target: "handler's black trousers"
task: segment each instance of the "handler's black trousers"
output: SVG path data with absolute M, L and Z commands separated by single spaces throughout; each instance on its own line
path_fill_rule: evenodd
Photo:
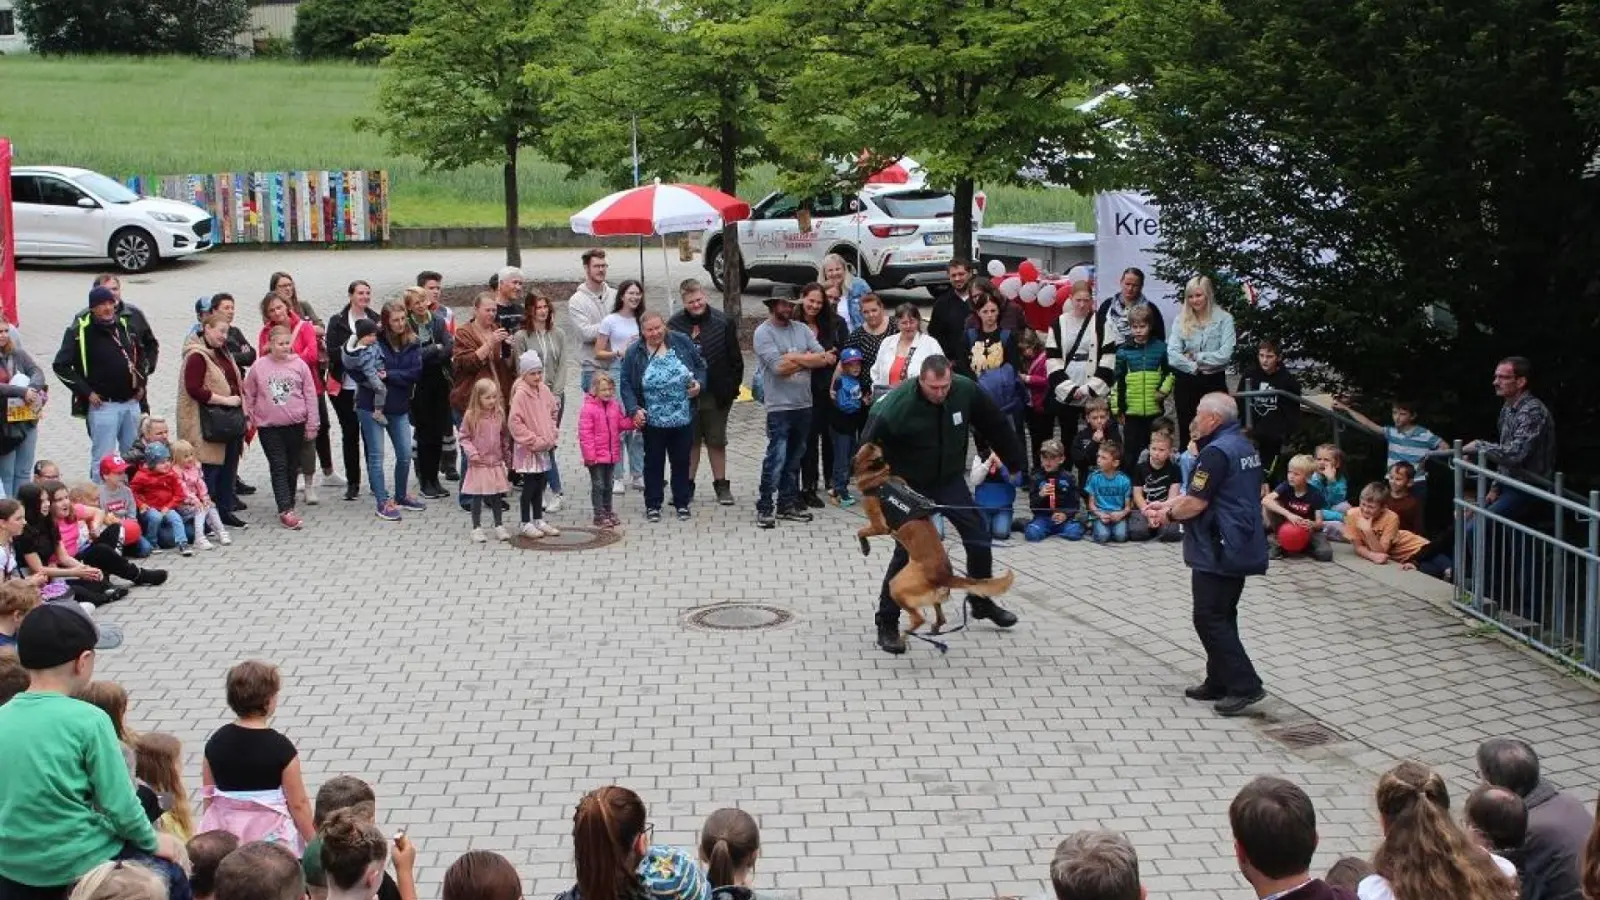
M 1234 696 L 1251 696 L 1261 689 L 1262 683 L 1241 641 L 1238 628 L 1238 607 L 1246 579 L 1196 571 L 1192 571 L 1193 621 L 1195 629 L 1207 656 L 1207 672 L 1205 686 L 1214 692 Z
M 961 538 L 965 549 L 967 574 L 971 579 L 992 577 L 992 559 L 991 538 L 988 527 L 973 508 L 974 500 L 964 481 L 959 477 L 932 489 L 919 491 L 935 503 L 959 508 L 940 511 L 947 522 L 955 527 Z M 876 620 L 880 628 L 898 628 L 901 611 L 891 598 L 889 592 L 889 582 L 909 563 L 909 555 L 899 543 L 895 542 L 895 549 L 884 578 Z

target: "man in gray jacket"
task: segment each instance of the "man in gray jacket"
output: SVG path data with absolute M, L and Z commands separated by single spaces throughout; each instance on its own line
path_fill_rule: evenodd
M 1580 871 L 1585 845 L 1594 826 L 1594 819 L 1582 802 L 1557 790 L 1541 777 L 1538 757 L 1530 745 L 1518 739 L 1496 738 L 1482 743 L 1477 752 L 1478 772 L 1485 783 L 1510 790 L 1522 797 L 1527 810 L 1527 832 L 1521 858 L 1523 891 L 1520 900 L 1581 900 Z

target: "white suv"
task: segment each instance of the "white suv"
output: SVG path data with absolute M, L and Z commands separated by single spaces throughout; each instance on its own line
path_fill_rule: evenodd
M 14 167 L 11 177 L 16 257 L 109 258 L 123 272 L 147 271 L 161 259 L 193 254 L 213 246 L 211 213 L 190 203 L 137 195 L 122 184 L 99 173 L 81 168 L 50 166 Z
M 952 257 L 954 195 L 917 184 L 869 185 L 854 194 L 834 193 L 811 200 L 811 230 L 802 232 L 797 217 L 801 200 L 796 194 L 772 193 L 753 208 L 751 218 L 736 224 L 744 264 L 741 290 L 752 277 L 797 285 L 818 279 L 824 256 L 838 252 L 874 289 L 926 287 L 948 283 L 947 264 Z M 706 232 L 702 261 L 718 290 L 725 290 L 721 229 Z M 974 202 L 974 245 L 967 257 L 977 259 L 976 231 L 981 224 L 984 197 L 980 192 Z

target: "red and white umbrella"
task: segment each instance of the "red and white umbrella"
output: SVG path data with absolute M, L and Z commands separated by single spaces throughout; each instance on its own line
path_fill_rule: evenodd
M 631 235 L 649 236 L 711 229 L 722 222 L 748 219 L 751 211 L 748 203 L 718 190 L 696 184 L 663 184 L 657 183 L 620 191 L 597 201 L 571 217 L 570 224 L 575 233 L 601 236 Z
M 921 165 L 907 156 L 902 158 L 870 176 L 864 183 L 869 184 L 907 184 L 920 179 L 921 175 Z

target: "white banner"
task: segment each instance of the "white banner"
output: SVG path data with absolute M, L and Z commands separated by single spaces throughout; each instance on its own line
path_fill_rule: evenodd
M 1181 306 L 1181 287 L 1162 282 L 1154 275 L 1157 258 L 1156 248 L 1160 235 L 1160 209 L 1148 196 L 1134 192 L 1102 192 L 1095 196 L 1096 232 L 1096 279 L 1097 303 L 1119 291 L 1122 271 L 1133 266 L 1145 272 L 1144 295 L 1161 311 L 1170 334 L 1173 322 Z

